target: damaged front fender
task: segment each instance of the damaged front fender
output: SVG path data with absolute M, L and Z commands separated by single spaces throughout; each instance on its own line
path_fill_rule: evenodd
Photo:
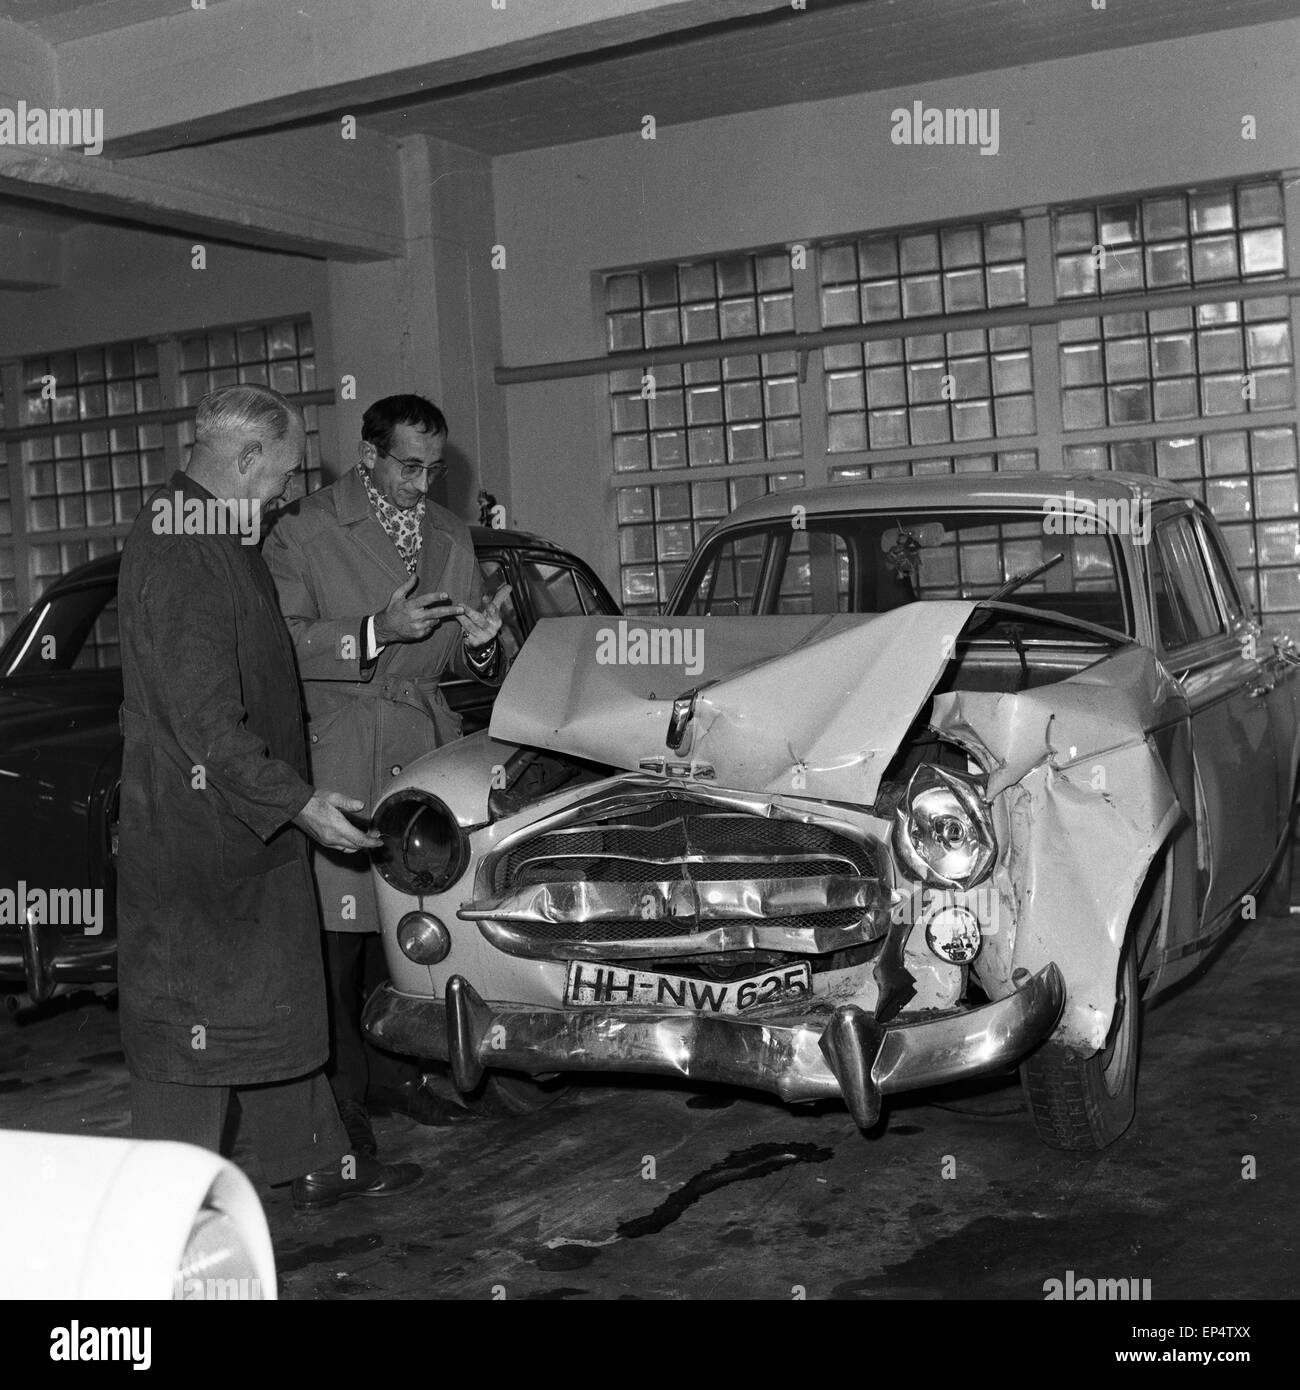
M 967 748 L 988 772 L 988 792 L 999 842 L 1006 847 L 992 881 L 1007 910 L 1000 918 L 1015 926 L 987 937 L 978 968 L 981 985 L 995 999 L 1012 992 L 1017 981 L 1055 961 L 1066 980 L 1067 1002 L 1054 1038 L 1083 1055 L 1104 1047 L 1113 1013 L 1120 957 L 1136 901 L 1154 860 L 1185 814 L 1153 737 L 1154 730 L 1189 717 L 1183 693 L 1148 649 L 1133 645 L 1063 681 L 1017 693 L 948 692 L 934 697 L 931 725 L 938 734 Z

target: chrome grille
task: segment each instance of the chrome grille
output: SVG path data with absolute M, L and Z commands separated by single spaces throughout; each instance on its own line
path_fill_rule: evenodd
M 579 882 L 632 884 L 672 878 L 695 882 L 810 879 L 830 875 L 875 878 L 880 874 L 871 848 L 848 835 L 822 825 L 763 815 L 670 794 L 661 794 L 631 808 L 625 804 L 596 818 L 552 828 L 502 851 L 488 867 L 487 888 L 497 898 L 534 886 Z M 629 918 L 610 921 L 533 921 L 515 928 L 519 935 L 547 944 L 662 940 L 698 930 L 701 923 Z M 833 930 L 854 926 L 863 915 L 860 909 L 806 913 L 781 919 L 788 928 Z

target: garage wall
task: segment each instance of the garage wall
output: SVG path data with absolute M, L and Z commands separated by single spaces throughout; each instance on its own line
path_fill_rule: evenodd
M 63 237 L 63 282 L 58 288 L 32 292 L 0 292 L 0 357 L 16 357 L 86 345 L 308 312 L 323 317 L 327 305 L 325 263 L 302 258 L 215 244 L 207 245 L 207 270 L 191 269 L 191 238 L 88 225 L 68 233 Z
M 498 235 L 508 252 L 508 268 L 499 278 L 503 360 L 510 365 L 600 354 L 605 350 L 597 271 L 812 239 L 1288 169 L 1300 162 L 1293 108 L 1300 54 L 1300 20 L 883 92 L 671 127 L 672 112 L 657 112 L 657 139 L 642 140 L 638 119 L 627 136 L 501 157 L 493 164 Z M 617 566 L 607 381 L 597 378 L 507 388 L 513 521 L 583 551 L 614 588 Z M 998 108 L 999 154 L 985 157 L 974 148 L 892 145 L 890 112 L 919 99 L 929 106 Z M 1246 115 L 1255 116 L 1255 140 L 1241 138 Z M 826 462 L 821 453 L 807 481 L 819 481 Z

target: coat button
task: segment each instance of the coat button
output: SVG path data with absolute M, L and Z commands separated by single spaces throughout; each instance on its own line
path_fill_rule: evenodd
M 402 770 L 401 765 L 393 765 L 391 769 L 391 775 L 396 776 L 400 774 Z
M 315 734 L 311 734 L 311 742 L 316 744 L 319 740 L 319 735 Z

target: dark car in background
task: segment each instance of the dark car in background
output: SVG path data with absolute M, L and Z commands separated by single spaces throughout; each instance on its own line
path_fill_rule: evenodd
M 11 989 L 3 995 L 10 1007 L 48 999 L 63 985 L 113 983 L 116 970 L 114 858 L 121 751 L 118 711 L 122 695 L 116 607 L 119 555 L 86 563 L 55 582 L 33 606 L 0 651 L 0 888 L 18 896 L 21 889 L 57 889 L 72 885 L 103 893 L 103 917 L 88 930 L 69 932 L 46 924 L 0 919 L 0 990 L 17 981 L 26 991 Z M 509 582 L 513 592 L 503 608 L 507 646 L 517 650 L 541 618 L 618 613 L 619 608 L 588 564 L 553 543 L 525 532 L 475 526 L 471 534 L 489 595 Z M 442 687 L 450 706 L 461 715 L 466 734 L 487 727 L 496 691 L 471 680 L 449 678 Z

